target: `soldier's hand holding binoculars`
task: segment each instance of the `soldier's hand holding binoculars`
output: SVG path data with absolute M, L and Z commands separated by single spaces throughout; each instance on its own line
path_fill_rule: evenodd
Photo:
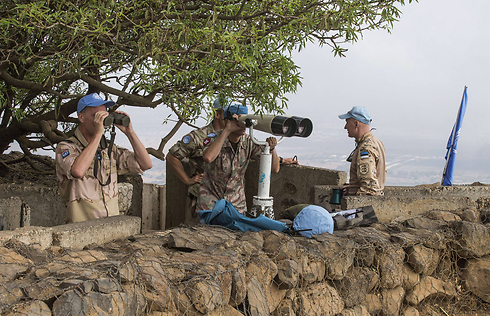
M 266 140 L 269 145 L 270 149 L 270 151 L 274 150 L 277 144 L 277 139 L 274 137 L 268 137 Z

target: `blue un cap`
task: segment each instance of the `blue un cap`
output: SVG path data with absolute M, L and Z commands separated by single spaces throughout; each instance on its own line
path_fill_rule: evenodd
M 223 99 L 223 102 L 218 98 L 217 97 L 213 103 L 214 110 L 215 109 L 222 109 L 231 104 L 232 103 L 230 99 L 227 97 Z
M 78 114 L 86 107 L 96 107 L 101 105 L 105 105 L 106 109 L 116 104 L 114 101 L 108 100 L 103 100 L 101 96 L 97 93 L 93 93 L 88 95 L 81 98 L 78 103 L 77 110 L 77 114 Z
M 244 114 L 248 114 L 248 108 L 245 106 L 238 103 L 236 104 L 231 104 L 225 107 L 224 112 L 224 118 L 227 119 L 232 119 L 232 116 L 235 114 L 240 115 Z
M 344 119 L 353 118 L 358 121 L 365 124 L 370 125 L 372 119 L 369 113 L 365 107 L 358 106 L 354 106 L 351 110 L 344 114 L 339 115 L 339 119 Z

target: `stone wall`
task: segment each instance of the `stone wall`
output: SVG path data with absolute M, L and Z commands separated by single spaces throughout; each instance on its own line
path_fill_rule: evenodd
M 72 249 L 61 243 L 30 244 L 17 238 L 0 240 L 0 314 L 5 315 L 186 315 L 367 315 L 485 315 L 490 309 L 490 235 L 489 231 L 490 211 L 486 209 L 464 208 L 452 212 L 434 211 L 400 222 L 388 224 L 375 223 L 370 226 L 316 235 L 312 239 L 274 231 L 239 233 L 216 226 L 179 227 L 169 230 L 133 235 L 103 244 L 79 244 Z M 125 220 L 123 216 L 103 220 Z

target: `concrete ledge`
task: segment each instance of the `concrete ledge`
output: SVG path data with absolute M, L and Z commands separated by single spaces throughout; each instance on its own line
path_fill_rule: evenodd
M 40 249 L 45 249 L 52 245 L 52 228 L 36 227 L 22 227 L 14 230 L 8 231 L 0 231 L 0 245 L 3 246 L 7 241 L 11 240 L 15 240 L 20 241 L 28 245 L 37 244 L 42 248 Z
M 53 244 L 55 246 L 60 246 L 64 248 L 81 249 L 86 246 L 92 244 L 96 244 L 100 245 L 111 241 L 139 234 L 141 231 L 141 218 L 132 216 L 119 215 L 105 218 L 76 223 L 69 224 L 58 226 L 52 228 Z
M 473 207 L 478 208 L 487 207 L 490 203 L 490 186 L 471 186 L 467 185 L 446 187 L 439 185 L 423 185 L 414 187 L 401 187 L 393 186 L 385 187 L 385 196 L 346 196 L 342 198 L 340 209 L 354 209 L 359 207 L 372 205 L 380 222 L 388 223 L 393 220 L 401 220 L 413 217 L 435 209 L 451 211 L 463 208 Z M 327 185 L 319 185 L 314 187 L 315 204 L 319 204 L 323 202 L 329 202 L 332 193 L 332 189 L 339 186 Z

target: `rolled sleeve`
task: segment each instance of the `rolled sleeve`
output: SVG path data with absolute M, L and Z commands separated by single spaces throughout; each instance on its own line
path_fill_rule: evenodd
M 118 174 L 132 173 L 143 174 L 143 171 L 140 166 L 136 159 L 135 154 L 129 150 L 125 148 L 117 147 L 116 150 L 116 161 L 118 170 Z

